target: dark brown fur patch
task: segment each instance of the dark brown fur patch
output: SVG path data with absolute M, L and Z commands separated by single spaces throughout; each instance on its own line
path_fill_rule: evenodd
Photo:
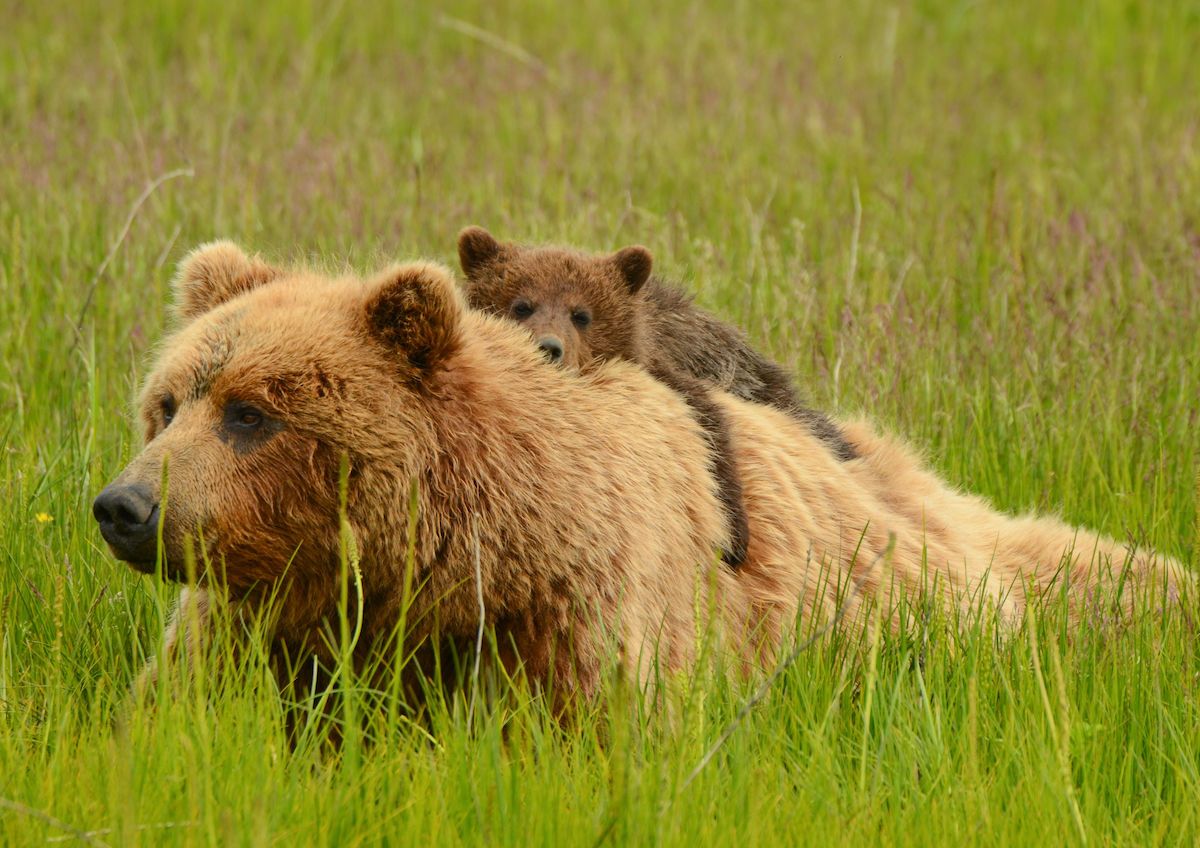
M 735 568 L 745 560 L 749 543 L 749 521 L 744 507 L 741 479 L 734 456 L 730 426 L 719 406 L 714 402 L 707 386 L 700 380 L 675 368 L 666 367 L 660 362 L 654 362 L 647 368 L 653 376 L 681 395 L 693 410 L 710 443 L 712 460 L 712 472 L 718 483 L 718 493 L 729 525 L 730 537 L 728 547 L 723 556 L 725 562 Z
M 854 460 L 857 454 L 837 423 L 823 412 L 807 406 L 786 369 L 755 351 L 739 329 L 718 319 L 695 305 L 690 295 L 658 278 L 653 278 L 645 288 L 646 309 L 649 316 L 649 331 L 661 355 L 677 367 L 707 382 L 713 383 L 740 398 L 778 408 L 805 424 L 841 461 Z

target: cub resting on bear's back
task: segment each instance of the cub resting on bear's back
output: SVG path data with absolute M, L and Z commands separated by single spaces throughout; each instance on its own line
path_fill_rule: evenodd
M 432 638 L 471 640 L 478 624 L 477 580 L 502 660 L 561 695 L 594 691 L 612 638 L 631 673 L 646 683 L 656 667 L 680 668 L 695 655 L 698 617 L 712 610 L 726 647 L 749 664 L 781 644 L 800 611 L 830 617 L 840 588 L 855 583 L 854 604 L 881 585 L 911 594 L 934 580 L 949 605 L 986 595 L 1012 615 L 1022 610 L 1028 589 L 1045 590 L 1070 552 L 1075 596 L 1126 561 L 1124 547 L 1049 519 L 1013 520 L 947 488 L 900 447 L 857 424 L 846 430 L 863 461 L 841 464 L 813 433 L 779 410 L 716 394 L 732 429 L 752 535 L 746 563 L 736 574 L 715 564 L 712 553 L 726 542 L 704 435 L 685 402 L 638 367 L 616 360 L 584 375 L 547 367 L 519 327 L 465 308 L 446 269 L 422 263 L 393 267 L 368 282 L 277 270 L 224 242 L 198 249 L 183 262 L 175 285 L 180 326 L 164 344 L 140 394 L 145 446 L 93 505 L 102 533 L 117 556 L 143 571 L 154 570 L 156 536 L 162 533 L 167 577 L 184 581 L 184 551 L 202 541 L 215 566 L 192 589 L 202 613 L 210 592 L 226 592 L 238 609 L 255 613 L 273 594 L 272 652 L 329 659 L 327 632 L 337 617 L 339 582 L 338 468 L 343 455 L 350 461 L 346 516 L 356 541 L 362 584 L 362 646 L 389 635 L 401 616 L 412 483 L 418 496 L 410 647 Z M 1172 573 L 1141 553 L 1130 565 L 1137 581 Z M 161 502 L 162 466 L 169 455 L 170 499 Z M 198 632 L 182 635 L 178 612 L 167 645 Z
M 582 369 L 617 357 L 636 362 L 684 397 L 696 411 L 712 445 L 713 468 L 731 531 L 731 547 L 724 556 L 729 565 L 738 566 L 744 558 L 748 532 L 740 480 L 724 417 L 709 390 L 720 387 L 742 398 L 783 409 L 805 424 L 841 461 L 855 458 L 855 451 L 831 418 L 803 404 L 786 371 L 754 350 L 740 331 L 696 306 L 689 295 L 651 275 L 652 256 L 644 246 L 628 246 L 611 255 L 593 255 L 566 248 L 500 243 L 485 229 L 473 225 L 460 232 L 458 243 L 460 262 L 466 278 L 467 300 L 472 307 L 516 321 L 527 329 L 551 361 Z

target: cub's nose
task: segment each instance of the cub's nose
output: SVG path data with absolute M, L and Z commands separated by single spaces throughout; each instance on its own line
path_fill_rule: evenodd
M 155 559 L 157 530 L 159 518 L 158 503 L 147 488 L 137 484 L 113 484 L 106 488 L 98 495 L 93 504 L 93 515 L 99 524 L 102 535 L 118 558 L 135 565 L 153 565 Z
M 554 337 L 546 337 L 539 340 L 538 346 L 552 363 L 558 363 L 563 357 L 564 353 L 564 349 L 560 340 Z

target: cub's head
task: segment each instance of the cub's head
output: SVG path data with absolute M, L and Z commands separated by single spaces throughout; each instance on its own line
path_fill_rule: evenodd
M 380 487 L 407 487 L 408 474 L 432 447 L 426 409 L 459 345 L 463 305 L 445 268 L 423 263 L 395 266 L 370 280 L 336 279 L 273 267 L 225 242 L 199 247 L 181 263 L 174 285 L 178 328 L 163 345 L 140 393 L 139 410 L 144 433 L 144 448 L 94 502 L 93 513 L 114 555 L 143 571 L 154 571 L 160 537 L 166 575 L 185 579 L 185 549 L 192 547 L 198 571 L 206 565 L 233 590 L 271 582 L 284 573 L 334 573 L 338 565 L 339 471 L 343 455 L 349 459 L 348 511 L 351 522 L 367 524 L 390 494 Z
M 458 251 L 466 282 L 466 297 L 471 307 L 510 319 L 524 326 L 551 361 L 580 369 L 595 361 L 619 358 L 642 361 L 646 336 L 643 288 L 651 275 L 652 257 L 648 249 L 636 245 L 604 256 L 551 247 L 529 247 L 499 242 L 481 227 L 468 227 L 459 234 Z

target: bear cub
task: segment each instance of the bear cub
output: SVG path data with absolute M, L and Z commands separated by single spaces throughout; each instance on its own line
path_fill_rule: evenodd
M 514 320 L 524 326 L 552 362 L 582 369 L 595 362 L 619 357 L 636 362 L 683 397 L 694 410 L 713 448 L 713 472 L 730 525 L 730 545 L 723 558 L 734 568 L 744 560 L 749 534 L 739 477 L 732 454 L 729 429 L 717 404 L 710 398 L 709 387 L 716 386 L 746 400 L 775 406 L 801 421 L 843 461 L 855 458 L 855 451 L 829 416 L 804 406 L 785 370 L 756 352 L 739 330 L 696 306 L 688 294 L 651 275 L 653 257 L 645 247 L 631 245 L 610 255 L 592 255 L 564 248 L 501 244 L 484 228 L 468 227 L 459 234 L 458 249 L 471 307 Z

